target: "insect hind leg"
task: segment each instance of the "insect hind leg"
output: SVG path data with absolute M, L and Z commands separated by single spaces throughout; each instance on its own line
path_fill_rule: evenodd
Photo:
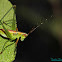
M 5 37 L 0 34 L 1 37 L 5 39 L 10 40 L 9 38 Z
M 4 48 L 5 44 L 9 41 L 6 41 L 4 45 L 0 54 L 2 54 L 6 48 L 14 44 L 16 42 L 14 41 L 15 42 L 8 45 Z
M 0 54 L 2 54 L 5 49 L 4 48 L 5 44 L 9 41 L 6 41 L 4 44 L 3 48 Z
M 4 30 L 5 29 L 0 29 L 2 32 L 6 34 Z

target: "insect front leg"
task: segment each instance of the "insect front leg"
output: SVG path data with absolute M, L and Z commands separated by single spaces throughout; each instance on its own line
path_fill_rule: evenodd
M 18 41 L 20 40 L 18 38 L 15 43 L 15 47 L 14 54 L 15 56 L 15 53 L 17 49 L 16 49 Z

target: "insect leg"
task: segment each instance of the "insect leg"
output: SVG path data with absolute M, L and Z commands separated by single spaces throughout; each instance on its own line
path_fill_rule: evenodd
M 6 41 L 0 54 L 2 54 L 6 48 L 14 44 L 15 42 L 9 45 L 7 45 L 4 49 L 5 44 L 9 41 Z
M 5 39 L 10 40 L 9 38 L 5 37 L 0 34 L 1 37 Z
M 3 48 L 0 54 L 2 54 L 4 50 L 4 48 L 5 44 L 9 41 L 6 41 L 4 44 Z
M 17 51 L 16 47 L 19 40 L 20 39 L 17 39 L 15 44 L 15 48 L 14 53 L 15 54 L 16 49 Z
M 10 27 L 12 27 L 7 24 L 7 23 L 3 22 L 4 24 Z
M 16 28 L 16 31 L 18 31 L 18 28 Z
M 9 12 L 13 7 L 13 5 L 7 12 L 7 13 L 1 18 L 0 23 L 1 21 Z
M 0 30 L 6 34 L 4 30 L 2 29 L 0 29 Z
M 16 41 L 16 46 L 19 40 L 18 38 Z

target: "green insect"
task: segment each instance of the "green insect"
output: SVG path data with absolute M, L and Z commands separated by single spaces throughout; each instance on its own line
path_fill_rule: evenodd
M 0 29 L 0 35 L 4 40 L 4 38 L 10 40 L 10 42 L 15 42 L 9 45 L 4 48 L 5 44 L 9 41 L 6 41 L 3 47 L 1 52 L 0 53 L 1 55 L 5 49 L 9 46 L 10 46 L 15 43 L 15 49 L 20 38 L 21 41 L 24 41 L 25 38 L 37 28 L 42 24 L 44 23 L 42 23 L 36 27 L 31 30 L 28 34 L 23 32 L 18 31 L 18 28 L 16 26 L 16 12 L 15 14 L 16 9 L 16 5 L 13 5 L 3 17 L 1 18 L 0 23 L 2 25 L 3 29 Z M 8 30 L 4 25 L 5 23 L 7 26 L 7 23 L 3 21 L 2 23 L 2 21 L 5 17 L 13 8 L 14 12 L 12 24 L 12 30 Z

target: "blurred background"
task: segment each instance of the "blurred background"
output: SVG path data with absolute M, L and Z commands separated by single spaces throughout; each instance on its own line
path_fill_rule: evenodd
M 17 0 L 17 2 L 14 0 L 9 0 L 13 3 L 11 4 L 16 4 L 17 6 L 16 10 L 17 20 L 18 27 L 19 31 L 27 33 L 29 33 L 30 30 L 34 27 L 35 27 L 41 23 L 43 23 L 43 24 L 39 26 L 41 27 L 39 27 L 24 40 L 24 42 L 19 41 L 17 48 L 17 52 L 16 59 L 14 62 L 40 62 L 38 61 L 43 62 L 51 62 L 50 59 L 51 58 L 62 58 L 62 0 Z

